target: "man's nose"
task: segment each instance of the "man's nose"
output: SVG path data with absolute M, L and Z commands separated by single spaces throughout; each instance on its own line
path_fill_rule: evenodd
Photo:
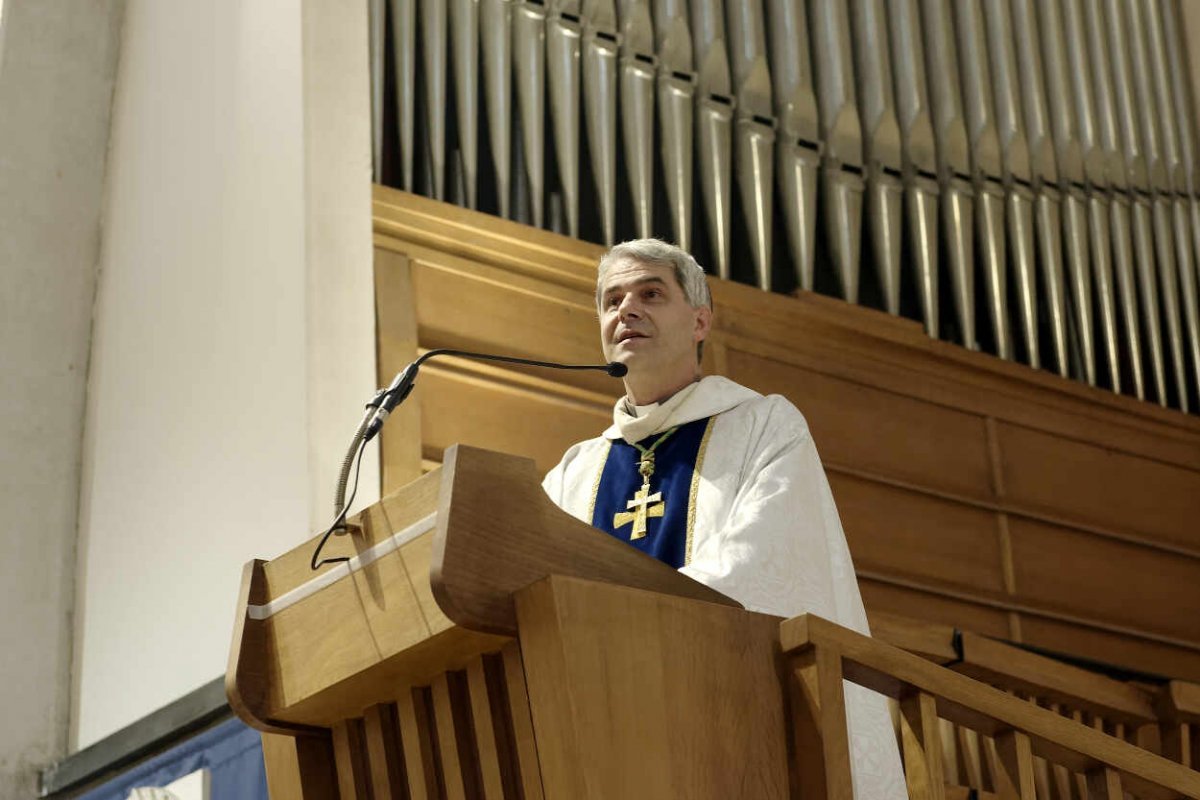
M 635 318 L 639 317 L 642 311 L 640 301 L 631 293 L 625 295 L 622 299 L 618 307 L 618 313 L 619 319 L 624 319 L 631 316 Z

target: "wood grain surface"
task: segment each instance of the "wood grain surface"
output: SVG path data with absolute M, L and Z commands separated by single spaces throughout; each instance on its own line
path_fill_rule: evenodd
M 713 278 L 715 317 L 703 364 L 763 393 L 783 393 L 805 414 L 834 489 L 869 609 L 889 610 L 1170 677 L 1200 680 L 1200 635 L 1193 607 L 1200 599 L 1193 576 L 1200 567 L 1200 419 L 927 338 L 915 322 L 812 293 L 788 297 Z M 600 359 L 592 286 L 601 247 L 378 186 L 374 205 L 379 343 L 382 382 L 416 351 L 449 346 L 572 362 Z M 385 487 L 398 488 L 414 470 L 414 445 L 426 461 L 438 462 L 444 449 L 457 442 L 528 456 L 545 472 L 568 446 L 605 428 L 621 384 L 600 374 L 528 371 L 455 361 L 433 361 L 410 401 L 420 416 L 390 426 L 384 435 Z

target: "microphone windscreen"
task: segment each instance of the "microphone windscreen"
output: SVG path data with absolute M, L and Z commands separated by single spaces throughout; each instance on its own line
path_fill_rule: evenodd
M 613 361 L 609 363 L 607 367 L 607 372 L 611 377 L 622 378 L 628 373 L 628 368 L 625 364 Z

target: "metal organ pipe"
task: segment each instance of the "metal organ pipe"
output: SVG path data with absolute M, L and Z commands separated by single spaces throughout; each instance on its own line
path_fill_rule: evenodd
M 988 60 L 988 48 L 981 0 L 959 0 L 953 5 L 962 79 L 963 105 L 970 147 L 970 175 L 976 198 L 976 214 L 977 252 L 981 254 L 987 306 L 996 353 L 1000 357 L 1011 361 L 1013 349 L 1007 302 L 1007 272 L 1004 219 L 1006 196 L 1002 183 L 1001 151 L 995 118 L 991 71 Z
M 723 10 L 720 0 L 691 0 L 692 40 L 696 66 L 697 82 L 695 123 L 697 127 L 697 140 L 701 194 L 713 257 L 719 277 L 730 278 L 731 190 L 731 151 L 734 99 L 731 90 Z
M 905 196 L 905 214 L 919 302 L 927 334 L 937 339 L 939 333 L 938 262 L 939 193 L 937 156 L 925 72 L 924 46 L 917 0 L 891 0 L 888 15 L 897 116 L 900 132 L 903 180 Z
M 669 211 L 676 243 L 685 250 L 692 249 L 692 211 L 694 140 L 694 108 L 696 100 L 696 77 L 693 67 L 691 33 L 688 24 L 687 0 L 656 0 L 653 6 L 658 69 L 657 88 L 662 160 Z
M 943 240 L 947 245 L 949 268 L 960 341 L 967 348 L 976 350 L 973 263 L 974 244 L 973 240 L 974 198 L 969 178 L 970 158 L 965 121 L 962 111 L 958 64 L 949 0 L 922 0 L 922 13 L 927 73 L 937 149 L 938 173 L 941 188 Z
M 1008 0 L 983 0 L 996 113 L 996 127 L 1001 159 L 1001 173 L 1006 195 L 1006 226 L 1010 259 L 1013 267 L 1020 332 L 1027 364 L 1039 369 L 1041 362 L 1037 323 L 1036 258 L 1034 227 L 1034 199 L 1031 168 L 1020 95 L 1020 81 L 1013 38 L 1012 19 Z
M 895 315 L 914 296 L 926 331 L 976 349 L 980 339 L 998 355 L 1186 410 L 1200 405 L 1200 160 L 1194 150 L 1200 140 L 1177 0 L 368 0 L 373 176 L 412 190 L 580 236 L 581 228 L 606 244 L 635 236 L 669 235 L 684 248 L 706 250 L 715 272 L 774 290 L 774 267 L 790 264 L 799 290 L 810 290 L 826 276 L 816 274 L 816 253 L 823 248 L 841 297 L 859 303 L 864 241 L 884 309 Z M 395 140 L 384 141 L 384 110 L 396 122 Z M 776 196 L 780 205 L 780 253 L 774 253 Z
M 814 272 L 814 248 L 817 213 L 817 180 L 820 157 L 819 151 L 820 129 L 805 0 L 766 0 L 770 34 L 770 66 L 775 114 L 778 128 L 776 142 L 776 174 L 781 197 L 791 259 L 799 288 L 806 291 L 813 290 Z
M 851 9 L 860 121 L 862 129 L 867 199 L 867 215 L 873 257 L 885 307 L 889 313 L 900 314 L 900 290 L 903 190 L 901 179 L 902 161 L 900 131 L 895 108 L 886 8 L 883 0 L 852 0 Z

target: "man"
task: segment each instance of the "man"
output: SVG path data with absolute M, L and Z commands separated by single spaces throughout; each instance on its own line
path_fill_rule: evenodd
M 830 489 L 802 414 L 778 394 L 766 397 L 720 376 L 700 377 L 700 355 L 712 323 L 711 299 L 703 270 L 687 252 L 658 240 L 646 239 L 616 245 L 599 262 L 596 297 L 604 357 L 627 365 L 626 395 L 614 405 L 614 423 L 601 436 L 572 446 L 543 482 L 547 494 L 564 510 L 741 602 L 747 609 L 786 617 L 811 612 L 864 633 L 869 632 L 853 566 Z M 856 796 L 873 800 L 907 797 L 894 733 L 884 698 L 848 683 L 847 701 Z

